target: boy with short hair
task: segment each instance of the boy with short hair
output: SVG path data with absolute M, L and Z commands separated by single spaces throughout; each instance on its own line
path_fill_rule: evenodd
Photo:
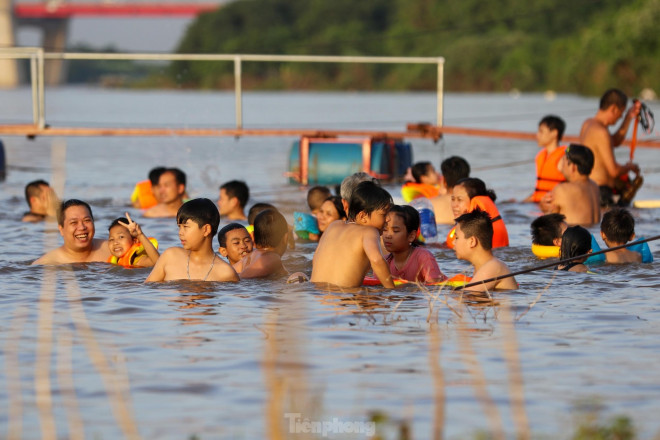
M 568 181 L 559 184 L 543 197 L 539 206 L 544 213 L 559 213 L 564 214 L 569 225 L 578 225 L 586 227 L 599 223 L 601 218 L 599 189 L 595 182 L 589 178 L 594 162 L 594 156 L 590 149 L 582 145 L 571 144 L 566 149 L 559 162 L 559 169 Z
M 228 259 L 230 265 L 234 265 L 253 250 L 254 243 L 247 229 L 242 225 L 238 223 L 231 223 L 221 228 L 218 234 L 219 252 L 222 256 Z
M 559 117 L 552 115 L 547 115 L 539 123 L 536 137 L 538 145 L 542 150 L 537 154 L 535 159 L 537 180 L 535 190 L 525 201 L 528 202 L 540 202 L 544 195 L 553 189 L 557 184 L 566 180 L 566 179 L 558 169 L 558 164 L 560 160 L 565 153 L 566 146 L 558 146 L 565 130 L 565 122 Z
M 307 203 L 309 207 L 310 211 L 313 216 L 316 216 L 320 210 L 321 206 L 327 198 L 331 196 L 331 191 L 327 187 L 323 186 L 315 186 L 310 188 L 307 194 Z
M 322 236 L 313 258 L 311 281 L 332 284 L 343 287 L 357 287 L 361 285 L 367 272 L 371 266 L 375 275 L 387 289 L 394 287 L 389 267 L 382 254 L 380 236 L 385 223 L 385 217 L 393 203 L 392 198 L 388 192 L 373 182 L 365 181 L 359 184 L 352 193 L 348 211 L 348 222 L 332 222 Z
M 531 228 L 532 242 L 534 245 L 547 246 L 560 246 L 562 234 L 568 226 L 565 216 L 562 214 L 554 213 L 541 216 L 531 222 Z
M 25 188 L 25 197 L 30 210 L 23 215 L 22 222 L 38 222 L 43 221 L 49 217 L 55 219 L 60 202 L 54 191 L 46 181 L 42 180 L 36 180 L 27 184 Z
M 285 252 L 287 247 L 288 233 L 288 225 L 283 215 L 275 209 L 270 209 L 260 212 L 256 217 L 254 223 L 254 248 L 252 252 L 248 254 L 238 262 L 234 264 L 234 268 L 239 274 L 242 279 L 267 277 L 273 275 L 282 275 L 288 273 L 282 264 L 281 257 Z
M 440 190 L 438 185 L 439 179 L 438 173 L 430 162 L 416 162 L 411 168 L 411 172 L 414 182 L 408 182 L 404 184 L 401 190 L 403 198 L 407 202 L 419 197 L 425 197 L 430 198 L 438 196 Z
M 218 208 L 221 216 L 233 222 L 246 223 L 247 219 L 244 212 L 245 207 L 249 199 L 249 189 L 245 182 L 236 180 L 232 180 L 223 184 L 220 188 L 220 192 L 218 202 Z
M 132 220 L 128 212 L 125 212 L 126 217 L 121 217 L 114 220 L 109 227 L 108 247 L 112 255 L 109 257 L 108 262 L 126 267 L 152 267 L 159 258 L 159 254 L 157 250 L 158 242 L 153 238 L 147 238 L 137 223 Z
M 478 209 L 462 215 L 456 219 L 455 250 L 457 258 L 470 262 L 474 267 L 474 273 L 470 283 L 477 282 L 511 273 L 507 265 L 493 255 L 492 250 L 493 227 L 491 219 L 487 212 Z M 519 288 L 513 276 L 502 279 L 469 287 L 469 289 L 475 291 L 500 290 L 510 290 Z
M 626 210 L 622 208 L 613 208 L 604 214 L 601 224 L 601 236 L 608 247 L 614 247 L 624 245 L 635 238 L 634 226 L 635 222 L 633 216 Z M 606 262 L 616 264 L 638 262 L 642 262 L 642 254 L 625 248 L 617 249 L 606 253 Z
M 470 177 L 470 168 L 469 164 L 464 158 L 457 156 L 452 156 L 442 161 L 440 166 L 442 177 L 439 182 L 440 188 L 439 195 L 430 199 L 433 206 L 435 216 L 437 224 L 449 224 L 454 225 L 455 219 L 451 205 L 451 198 L 453 188 L 459 180 Z
M 182 247 L 173 247 L 166 250 L 160 257 L 145 282 L 180 280 L 182 279 L 208 281 L 238 281 L 239 279 L 233 268 L 214 253 L 212 245 L 220 220 L 220 216 L 215 205 L 210 199 L 201 198 L 185 202 L 178 211 L 176 217 Z

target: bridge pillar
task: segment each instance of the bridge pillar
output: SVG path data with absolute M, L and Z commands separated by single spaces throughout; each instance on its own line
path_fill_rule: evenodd
M 0 0 L 0 47 L 15 47 L 15 42 L 13 17 L 12 0 Z M 17 64 L 16 60 L 0 58 L 0 88 L 13 88 L 18 86 L 19 81 Z
M 69 19 L 45 19 L 41 24 L 43 31 L 42 47 L 48 52 L 64 52 L 66 49 L 66 45 L 68 33 Z M 44 80 L 46 85 L 57 85 L 66 81 L 66 62 L 63 60 L 51 60 L 46 60 L 44 68 Z

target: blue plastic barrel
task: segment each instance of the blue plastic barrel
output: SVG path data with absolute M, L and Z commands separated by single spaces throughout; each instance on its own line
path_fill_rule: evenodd
M 343 142 L 318 140 L 310 142 L 309 151 L 308 184 L 333 185 L 340 184 L 345 177 L 362 170 L 362 144 L 358 142 Z M 391 179 L 395 177 L 392 173 L 390 146 L 385 142 L 379 141 L 371 143 L 371 159 L 370 166 L 373 173 L 386 175 L 385 179 Z M 395 146 L 394 155 L 394 169 L 396 175 L 404 175 L 411 159 L 410 145 L 401 142 L 402 146 Z M 300 141 L 295 141 L 292 145 L 289 160 L 289 171 L 294 174 L 300 174 Z M 398 157 L 403 157 L 405 163 L 398 163 Z M 298 183 L 292 177 L 291 183 Z

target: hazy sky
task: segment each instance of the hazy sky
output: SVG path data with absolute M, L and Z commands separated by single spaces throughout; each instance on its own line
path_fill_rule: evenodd
M 77 18 L 71 20 L 69 28 L 68 47 L 82 43 L 98 48 L 112 45 L 119 49 L 134 52 L 138 51 L 153 52 L 170 52 L 174 50 L 185 31 L 192 18 Z M 21 46 L 41 46 L 41 33 L 37 28 L 21 27 L 17 31 L 17 44 Z

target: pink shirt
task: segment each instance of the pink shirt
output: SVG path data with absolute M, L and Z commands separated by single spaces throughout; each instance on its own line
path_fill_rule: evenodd
M 414 281 L 425 282 L 434 279 L 439 279 L 443 280 L 447 278 L 440 270 L 434 256 L 427 250 L 421 247 L 414 247 L 411 254 L 401 270 L 396 269 L 392 253 L 386 257 L 392 276 L 404 279 L 410 281 Z

